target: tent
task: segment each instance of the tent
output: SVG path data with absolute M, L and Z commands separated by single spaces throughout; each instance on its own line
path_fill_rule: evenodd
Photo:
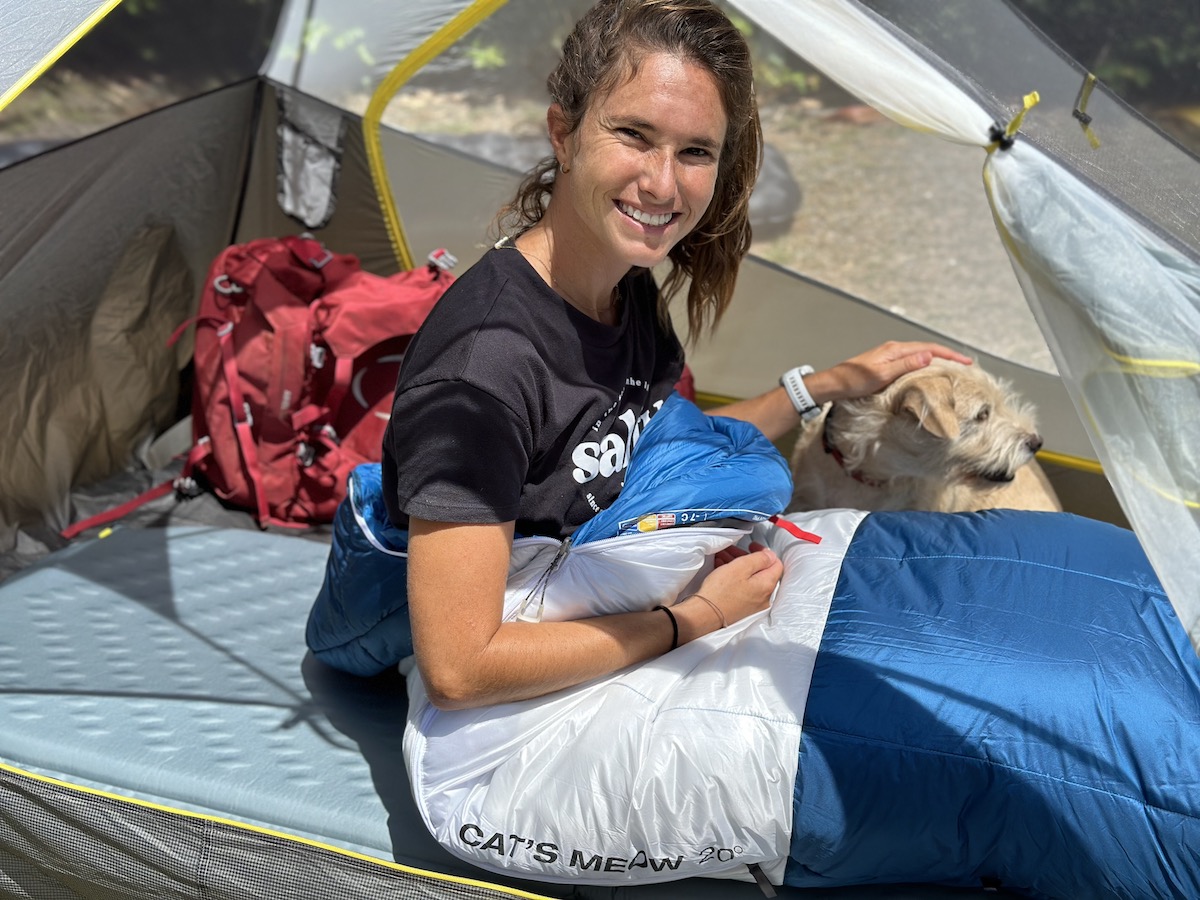
M 410 266 L 431 248 L 448 246 L 465 267 L 486 247 L 486 225 L 515 185 L 516 172 L 439 137 L 390 124 L 392 98 L 468 44 L 477 25 L 506 15 L 548 18 L 564 6 L 548 0 L 442 0 L 418 4 L 364 0 L 287 0 L 279 13 L 270 50 L 256 77 L 230 83 L 0 169 L 0 374 L 11 398 L 0 414 L 0 550 L 22 563 L 55 543 L 52 535 L 87 509 L 79 492 L 154 456 L 179 430 L 179 376 L 191 355 L 186 341 L 164 351 L 164 338 L 192 312 L 209 260 L 232 241 L 307 230 L 381 274 Z M 869 105 L 937 147 L 949 141 L 983 168 L 983 191 L 995 222 L 995 252 L 1004 254 L 1053 358 L 1053 372 L 968 345 L 980 361 L 1038 403 L 1046 445 L 1043 459 L 1069 510 L 1132 525 L 1195 644 L 1200 645 L 1200 538 L 1195 450 L 1200 304 L 1200 165 L 1060 51 L 1006 3 L 857 0 L 730 0 L 729 7 Z M 749 396 L 798 361 L 829 365 L 881 340 L 943 336 L 895 311 L 757 255 L 746 263 L 731 312 L 715 336 L 689 355 L 699 389 L 709 398 Z M 33 16 L 13 0 L 0 1 L 0 117 L 35 79 L 119 4 L 78 0 Z M 923 273 L 895 272 L 896 279 L 920 279 Z M 790 336 L 764 346 L 764 333 Z

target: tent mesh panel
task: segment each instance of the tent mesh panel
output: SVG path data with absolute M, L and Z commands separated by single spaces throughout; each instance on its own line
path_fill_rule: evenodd
M 862 0 L 862 4 L 910 39 L 909 44 L 932 61 L 962 89 L 994 114 L 1002 127 L 1020 110 L 1023 96 L 1037 90 L 1041 100 L 1024 119 L 1020 133 L 1195 260 L 1200 257 L 1200 189 L 1196 158 L 1097 82 L 1077 113 L 1087 72 L 1007 3 L 980 3 L 976 0 Z M 1084 128 L 1085 120 L 1097 143 L 1095 147 Z
M 395 898 L 459 900 L 495 900 L 514 896 L 513 892 L 401 871 L 357 857 L 221 822 L 175 813 L 86 792 L 0 770 L 0 897 L 36 900 L 170 900 L 174 898 L 308 900 L 314 897 Z

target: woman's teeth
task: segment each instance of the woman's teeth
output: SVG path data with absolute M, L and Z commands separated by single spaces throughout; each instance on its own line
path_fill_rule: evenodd
M 656 227 L 666 225 L 672 218 L 674 213 L 668 213 L 653 215 L 624 204 L 619 204 L 619 207 L 623 213 L 638 222 L 647 226 Z

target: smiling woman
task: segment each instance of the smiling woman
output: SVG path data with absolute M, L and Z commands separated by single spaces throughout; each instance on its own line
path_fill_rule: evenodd
M 505 615 L 504 595 L 515 536 L 544 536 L 563 541 L 618 499 L 639 436 L 671 395 L 684 370 L 684 350 L 672 326 L 667 303 L 685 287 L 692 336 L 717 323 L 730 301 L 741 262 L 750 246 L 749 202 L 761 157 L 761 135 L 748 47 L 740 31 L 708 0 L 600 0 L 577 23 L 547 84 L 552 100 L 546 118 L 553 154 L 534 167 L 497 220 L 505 237 L 444 294 L 405 354 L 384 446 L 381 487 L 388 518 L 407 543 L 407 600 L 417 672 L 432 703 L 445 708 L 473 707 L 546 695 L 652 658 L 765 610 L 782 574 L 782 563 L 771 549 L 718 553 L 696 592 L 662 597 L 649 590 L 630 611 L 565 621 L 533 622 Z M 776 439 L 797 425 L 800 413 L 823 402 L 873 392 L 938 355 L 970 362 L 940 345 L 891 343 L 820 373 L 799 366 L 768 393 L 719 410 Z M 352 592 L 336 601 L 324 589 L 311 616 L 310 647 L 351 646 L 362 638 L 351 622 L 379 622 L 387 610 L 346 608 L 343 603 L 372 603 Z M 669 264 L 661 290 L 649 270 Z M 373 660 L 385 669 L 400 659 Z
M 599 100 L 574 130 L 560 104 L 550 107 L 548 127 L 561 175 L 557 186 L 562 202 L 552 202 L 542 220 L 520 235 L 515 244 L 547 281 L 552 282 L 570 303 L 608 325 L 617 324 L 612 287 L 631 267 L 652 268 L 662 262 L 677 243 L 691 233 L 709 207 L 715 190 L 727 119 L 714 78 L 707 70 L 676 55 L 661 52 L 647 55 L 628 78 Z M 558 259 L 553 275 L 548 261 Z

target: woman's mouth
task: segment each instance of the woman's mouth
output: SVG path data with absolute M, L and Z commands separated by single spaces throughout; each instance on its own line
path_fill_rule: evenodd
M 643 225 L 651 227 L 662 227 L 669 223 L 677 214 L 673 212 L 669 212 L 658 214 L 652 214 L 619 201 L 615 204 L 624 215 Z

